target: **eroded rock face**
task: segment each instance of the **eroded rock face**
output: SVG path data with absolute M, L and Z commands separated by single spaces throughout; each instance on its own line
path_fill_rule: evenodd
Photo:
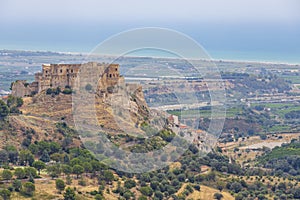
M 34 129 L 39 137 L 45 139 L 50 140 L 54 139 L 59 141 L 65 137 L 58 130 L 56 126 L 60 123 L 65 123 L 71 128 L 77 130 L 77 123 L 80 123 L 81 127 L 95 127 L 95 138 L 99 132 L 104 133 L 113 137 L 117 135 L 130 135 L 134 137 L 144 137 L 146 133 L 142 128 L 142 124 L 151 124 L 150 121 L 156 119 L 155 127 L 159 130 L 164 126 L 164 122 L 160 114 L 157 112 L 150 111 L 145 99 L 141 85 L 137 84 L 125 83 L 124 77 L 120 76 L 118 65 L 111 65 L 107 68 L 97 67 L 99 75 L 92 78 L 92 73 L 96 73 L 93 69 L 98 64 L 92 64 L 90 69 L 80 77 L 80 84 L 76 87 L 67 87 L 75 93 L 62 93 L 63 89 L 59 91 L 52 87 L 55 92 L 48 92 L 48 88 L 38 92 L 32 96 L 24 98 L 24 104 L 21 108 L 22 114 L 11 119 L 12 124 L 20 130 L 30 128 Z M 21 96 L 26 96 L 22 92 L 26 82 L 20 82 L 21 86 L 17 89 Z M 74 139 L 76 146 L 82 145 L 84 139 L 79 137 Z M 45 75 L 54 77 L 48 65 L 44 70 Z M 79 122 L 75 120 L 76 113 L 80 115 Z M 69 69 L 69 73 L 75 73 L 69 68 L 65 68 L 65 74 Z M 57 69 L 60 74 L 59 64 L 52 71 Z M 90 82 L 92 87 L 87 88 L 86 85 Z M 79 98 L 78 102 L 74 103 L 74 98 Z M 94 101 L 84 101 L 91 98 Z M 94 140 L 94 135 L 88 139 Z M 37 74 L 40 78 L 41 73 Z
M 131 132 L 142 134 L 142 132 L 139 127 L 141 123 L 150 119 L 150 111 L 145 100 L 141 85 L 137 84 L 126 84 L 123 77 L 119 77 L 117 82 L 108 81 L 107 76 L 111 72 L 107 72 L 103 79 L 99 79 L 97 90 L 85 91 L 82 94 L 89 94 L 89 98 L 94 98 L 93 105 L 83 99 L 76 105 L 73 104 L 72 97 L 77 98 L 69 94 L 49 94 L 45 91 L 39 93 L 30 98 L 28 97 L 26 102 L 22 109 L 23 113 L 57 121 L 65 120 L 70 126 L 75 126 L 73 118 L 74 110 L 81 115 L 80 117 L 83 123 L 88 125 L 91 124 L 96 124 L 100 126 L 103 131 L 113 134 Z

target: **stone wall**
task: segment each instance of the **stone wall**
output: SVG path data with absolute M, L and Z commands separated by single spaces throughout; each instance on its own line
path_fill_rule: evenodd
M 80 83 L 82 87 L 89 83 L 97 86 L 97 92 L 101 92 L 107 91 L 107 88 L 115 85 L 120 82 L 124 82 L 124 78 L 120 76 L 119 69 L 119 64 L 108 64 L 92 62 L 82 64 L 46 64 L 42 65 L 42 72 L 36 73 L 35 76 L 35 82 L 29 84 L 24 81 L 16 81 L 13 85 L 12 90 L 12 94 L 16 96 L 22 97 L 31 95 L 33 93 L 39 93 L 50 88 L 55 88 L 59 87 L 63 89 L 67 86 L 71 87 L 71 88 L 75 86 L 78 75 L 80 75 Z

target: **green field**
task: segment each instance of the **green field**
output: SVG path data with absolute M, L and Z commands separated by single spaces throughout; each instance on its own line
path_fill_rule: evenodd
M 259 106 L 257 105 L 264 106 L 266 108 L 271 108 L 271 114 L 275 115 L 281 118 L 284 118 L 284 115 L 292 111 L 296 111 L 300 110 L 300 104 L 294 103 L 268 103 L 264 104 L 252 104 L 252 107 Z
M 291 127 L 287 125 L 275 125 L 269 128 L 267 128 L 267 131 L 270 132 L 278 133 L 279 132 L 287 132 L 291 130 Z
M 200 108 L 200 109 L 182 110 L 176 110 L 168 111 L 169 114 L 175 115 L 181 117 L 179 116 L 183 116 L 186 118 L 193 118 L 197 117 L 204 118 L 208 118 L 212 117 L 212 114 L 211 109 L 206 109 Z M 230 108 L 226 110 L 226 114 L 225 117 L 228 118 L 232 118 L 238 115 L 241 115 L 243 111 L 242 112 L 242 108 L 234 107 L 235 108 Z M 217 112 L 219 113 L 214 113 L 214 117 L 223 117 L 225 113 L 221 112 Z

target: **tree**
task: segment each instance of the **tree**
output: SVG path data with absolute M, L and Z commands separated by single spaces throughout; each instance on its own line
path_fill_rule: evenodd
M 64 157 L 63 158 L 64 155 L 60 153 L 53 153 L 52 155 L 51 153 L 50 159 L 56 162 L 62 162 Z
M 95 196 L 95 200 L 104 200 L 104 197 L 100 194 L 96 194 Z
M 162 192 L 160 191 L 156 191 L 154 195 L 155 195 L 155 197 L 159 199 L 163 199 L 164 196 Z
M 46 163 L 50 161 L 50 157 L 47 150 L 44 150 L 40 158 L 40 160 Z
M 69 154 L 65 154 L 63 160 L 64 163 L 69 164 L 70 160 L 69 156 L 67 155 Z
M 19 153 L 17 149 L 16 148 L 16 147 L 9 145 L 10 146 L 6 146 L 5 149 L 8 153 L 9 162 L 15 164 L 16 164 L 16 163 L 18 160 Z
M 60 165 L 56 164 L 57 165 L 52 165 L 47 167 L 47 171 L 49 175 L 53 178 L 57 177 L 61 174 L 61 170 Z
M 143 186 L 145 187 L 141 187 L 140 190 L 141 193 L 146 196 L 150 196 L 148 197 L 152 196 L 153 192 L 153 190 L 148 186 Z
M 32 166 L 38 170 L 38 174 L 40 175 L 40 172 L 43 168 L 44 170 L 46 166 L 44 162 L 39 160 L 38 161 L 34 161 L 32 165 Z
M 75 200 L 76 195 L 74 191 L 74 190 L 69 187 L 68 187 L 63 195 L 64 196 L 64 200 Z
M 28 150 L 22 150 L 21 152 L 20 150 L 19 160 L 20 164 L 24 166 L 29 165 L 31 166 L 34 161 L 34 155 Z
M 139 197 L 138 200 L 147 200 L 147 197 L 143 195 Z
M 73 169 L 73 173 L 77 175 L 77 179 L 79 176 L 80 175 L 84 172 L 84 168 L 82 166 L 78 165 L 74 165 Z
M 24 103 L 22 98 L 20 97 L 18 97 L 10 95 L 9 96 L 7 100 L 7 106 L 11 108 L 12 107 L 21 107 L 23 104 Z
M 8 189 L 3 189 L 1 190 L 0 191 L 0 196 L 4 199 L 2 200 L 6 200 L 10 199 L 11 193 Z
M 55 184 L 56 182 L 56 189 L 60 191 L 59 192 L 63 191 L 65 188 L 65 182 L 61 179 L 56 179 Z
M 14 174 L 16 177 L 17 175 L 17 179 L 21 179 L 25 178 L 25 173 L 23 168 L 16 168 Z
M 263 194 L 259 194 L 257 197 L 258 200 L 267 200 L 267 199 Z
M 6 117 L 9 113 L 9 108 L 8 107 L 3 100 L 0 100 L 0 120 Z
M 215 193 L 214 196 L 215 199 L 220 200 L 224 197 L 223 196 L 221 193 Z
M 59 152 L 59 151 L 61 148 L 60 144 L 59 144 L 56 142 L 51 142 L 49 145 L 50 150 L 50 154 L 56 153 Z
M 130 189 L 136 186 L 136 182 L 134 180 L 128 179 L 130 180 L 126 180 L 124 184 L 124 186 L 128 189 Z
M 268 137 L 264 134 L 261 134 L 260 137 L 262 140 L 266 140 L 267 138 Z
M 13 187 L 16 192 L 17 192 L 21 191 L 22 187 L 22 184 L 20 180 L 14 180 L 12 184 Z
M 46 91 L 47 96 L 48 95 L 52 94 L 53 91 L 52 88 L 48 88 Z
M 22 189 L 22 193 L 28 196 L 32 196 L 35 190 L 35 186 L 34 184 L 30 182 L 26 182 L 25 184 L 24 182 Z
M 194 189 L 198 191 L 202 190 L 201 189 L 200 185 L 194 185 Z
M 87 84 L 85 87 L 86 92 L 87 91 L 91 91 L 92 89 L 92 85 L 91 84 Z
M 66 164 L 62 165 L 61 169 L 62 167 L 62 172 L 66 175 L 70 175 L 72 172 L 72 167 Z
M 295 188 L 297 189 L 294 189 L 292 193 L 293 193 L 294 197 L 294 198 L 299 199 L 300 199 L 300 188 Z
M 129 190 L 128 190 L 124 192 L 123 197 L 127 200 L 129 200 L 133 195 L 131 191 Z
M 35 168 L 31 167 L 27 167 L 24 169 L 25 175 L 26 176 L 30 178 L 31 177 L 36 178 L 37 176 L 37 170 Z
M 6 169 L 4 169 L 2 173 L 2 178 L 5 180 L 10 180 L 12 178 L 12 174 L 10 170 Z
M 8 161 L 8 152 L 5 150 L 1 150 L 0 153 L 0 163 L 3 164 L 7 163 Z
M 84 170 L 86 174 L 92 172 L 92 165 L 90 163 L 86 162 L 83 163 Z
M 114 176 L 112 172 L 110 170 L 106 170 L 103 172 L 104 178 L 104 180 L 108 183 L 112 182 L 114 180 Z
M 240 192 L 241 188 L 242 190 L 242 185 L 240 183 L 236 182 L 235 182 L 231 184 L 230 189 L 234 191 L 236 193 Z
M 72 167 L 76 165 L 81 165 L 82 163 L 82 161 L 78 158 L 73 158 L 70 162 L 70 164 Z
M 71 185 L 72 183 L 72 179 L 70 175 L 68 174 L 66 178 L 66 184 Z

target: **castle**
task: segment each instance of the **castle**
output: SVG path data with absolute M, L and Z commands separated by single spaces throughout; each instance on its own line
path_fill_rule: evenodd
M 95 80 L 89 80 L 91 81 L 95 81 L 98 85 L 101 93 L 101 86 L 106 87 L 113 86 L 122 80 L 124 83 L 124 77 L 120 76 L 119 69 L 119 64 L 108 64 L 92 62 L 88 63 L 80 64 L 46 64 L 42 65 L 42 72 L 36 73 L 35 76 L 35 81 L 31 83 L 28 83 L 24 80 L 20 80 L 13 82 L 11 87 L 13 96 L 21 97 L 32 96 L 45 90 L 49 88 L 56 88 L 58 87 L 62 89 L 68 87 L 73 88 L 73 87 L 78 76 L 82 69 L 91 69 L 89 70 L 84 70 L 84 74 L 79 75 L 86 80 L 90 77 L 94 77 Z

